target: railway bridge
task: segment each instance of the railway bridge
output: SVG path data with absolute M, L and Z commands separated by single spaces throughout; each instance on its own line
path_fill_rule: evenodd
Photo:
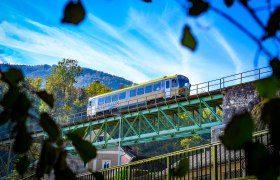
M 206 82 L 197 84 L 192 86 L 189 97 L 176 97 L 159 101 L 157 99 L 157 95 L 154 95 L 154 100 L 140 106 L 131 107 L 128 101 L 127 108 L 117 112 L 104 113 L 93 117 L 87 117 L 86 111 L 70 115 L 65 119 L 56 121 L 60 124 L 63 133 L 79 129 L 84 132 L 84 137 L 99 149 L 103 149 L 115 147 L 169 139 L 174 138 L 191 136 L 195 134 L 211 133 L 211 127 L 217 126 L 223 124 L 224 119 L 230 119 L 231 105 L 236 106 L 234 103 L 236 93 L 230 92 L 231 99 L 227 97 L 227 91 L 265 77 L 271 74 L 271 68 L 265 67 L 237 74 Z M 0 132 L 0 147 L 7 153 L 2 153 L 3 158 L 0 158 L 0 166 L 5 167 L 1 169 L 9 174 L 11 169 L 9 164 L 13 162 L 11 151 L 11 147 L 13 140 L 6 136 L 9 132 Z M 34 129 L 30 128 L 31 132 L 35 137 L 44 138 L 45 134 L 35 124 Z M 66 150 L 73 151 L 73 147 L 69 145 Z M 243 106 L 247 106 L 245 101 Z M 236 107 L 234 112 L 237 112 Z

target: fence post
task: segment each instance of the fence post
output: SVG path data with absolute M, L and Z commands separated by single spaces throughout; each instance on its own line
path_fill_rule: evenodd
M 217 145 L 213 145 L 211 148 L 212 155 L 211 157 L 211 161 L 213 164 L 211 171 L 212 176 L 211 179 L 215 180 L 219 179 L 217 177 Z
M 127 168 L 127 179 L 130 180 L 131 178 L 131 171 L 130 164 Z
M 169 174 L 170 168 L 170 156 L 167 156 L 166 159 L 167 168 L 166 171 L 166 179 L 169 180 L 170 178 Z

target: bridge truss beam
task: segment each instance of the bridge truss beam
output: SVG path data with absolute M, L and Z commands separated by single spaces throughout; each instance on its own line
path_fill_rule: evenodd
M 195 99 L 172 103 L 147 109 L 130 112 L 125 114 L 117 113 L 112 117 L 107 118 L 64 128 L 62 133 L 67 133 L 67 132 L 82 128 L 85 133 L 84 138 L 88 140 L 99 149 L 109 148 L 123 146 L 169 139 L 172 138 L 192 136 L 194 134 L 199 134 L 210 133 L 210 127 L 222 124 L 222 94 L 211 95 Z M 67 150 L 73 150 L 73 147 L 68 147 Z

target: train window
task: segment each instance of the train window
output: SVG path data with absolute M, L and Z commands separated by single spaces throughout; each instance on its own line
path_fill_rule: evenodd
M 122 100 L 126 98 L 126 91 L 122 92 L 119 94 L 119 100 Z
M 149 93 L 152 92 L 152 85 L 146 85 L 145 89 L 145 93 Z
M 144 93 L 144 87 L 138 87 L 137 91 L 137 95 L 143 95 Z
M 179 87 L 187 87 L 187 86 L 189 83 L 188 79 L 184 78 L 180 77 L 182 78 L 179 78 Z
M 161 89 L 161 85 L 160 82 L 156 82 L 158 83 L 154 83 L 153 91 L 157 91 Z
M 169 89 L 170 87 L 169 81 L 170 80 L 166 81 L 166 89 Z
M 136 95 L 136 89 L 132 89 L 131 91 L 130 89 L 130 97 L 135 97 Z
M 98 105 L 103 105 L 104 103 L 104 97 L 99 97 L 98 100 Z
M 113 96 L 112 94 L 112 102 L 117 101 L 118 101 L 118 94 L 114 94 Z
M 110 103 L 111 101 L 111 96 L 106 96 L 105 99 L 105 103 Z
M 176 79 L 172 79 L 172 87 L 177 87 L 178 85 L 177 80 Z
M 90 100 L 88 106 L 91 106 L 91 102 Z

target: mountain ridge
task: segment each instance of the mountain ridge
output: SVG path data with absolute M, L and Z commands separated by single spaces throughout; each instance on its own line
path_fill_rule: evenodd
M 82 67 L 82 71 L 81 75 L 77 77 L 77 83 L 74 85 L 77 87 L 86 87 L 94 81 L 98 81 L 102 84 L 115 90 L 119 89 L 123 86 L 129 86 L 133 84 L 133 82 L 124 78 L 112 75 L 108 73 L 100 71 Z M 40 77 L 44 79 L 46 78 L 53 73 L 51 69 L 57 65 L 49 65 L 45 64 L 41 65 L 22 65 L 4 64 L 0 64 L 0 70 L 1 70 L 5 71 L 11 67 L 17 68 L 22 70 L 23 74 L 27 77 L 33 78 L 36 77 Z

